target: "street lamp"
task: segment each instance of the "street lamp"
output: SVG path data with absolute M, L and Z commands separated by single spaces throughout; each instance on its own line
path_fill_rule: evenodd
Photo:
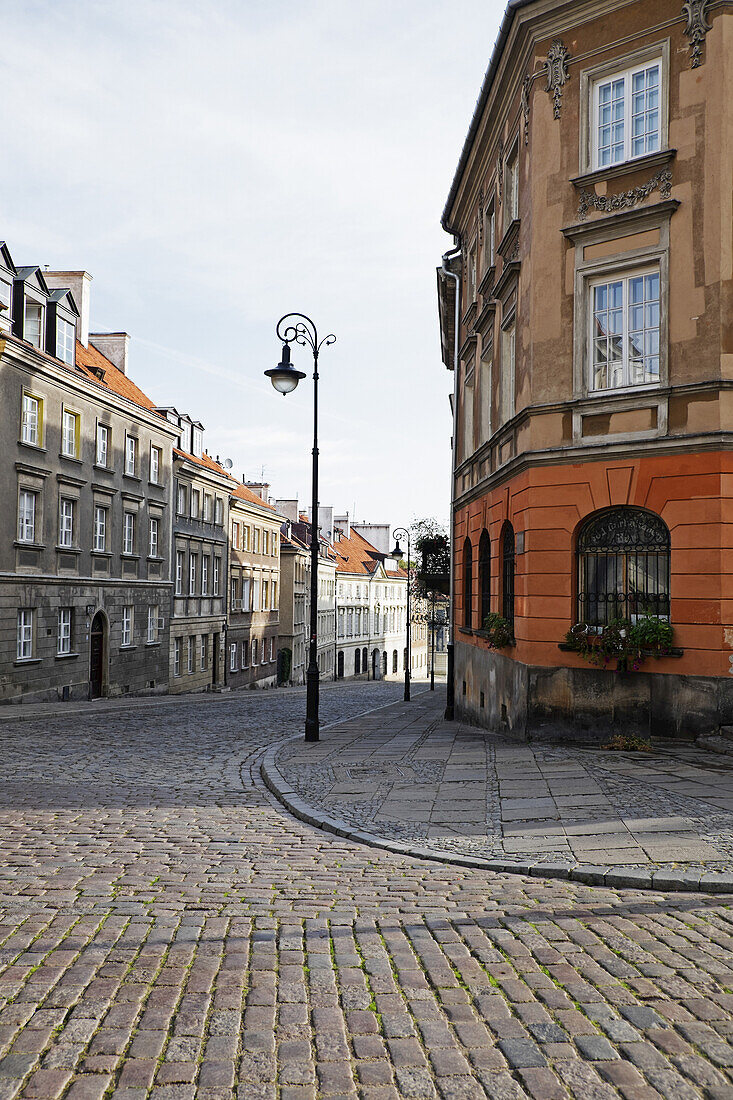
M 336 338 L 332 333 L 319 341 L 316 327 L 313 321 L 305 315 L 297 312 L 284 315 L 276 325 L 276 336 L 283 342 L 281 362 L 274 368 L 264 372 L 270 379 L 275 389 L 284 395 L 294 390 L 306 374 L 295 369 L 290 361 L 291 342 L 310 347 L 313 355 L 314 409 L 313 426 L 311 538 L 310 620 L 309 662 L 306 675 L 307 691 L 305 733 L 305 741 L 319 741 L 319 674 L 317 658 L 318 604 L 318 571 L 319 551 L 318 518 L 319 505 L 318 500 L 318 361 L 321 348 L 333 344 Z
M 404 677 L 404 701 L 410 701 L 411 655 L 411 632 L 410 609 L 410 533 L 408 529 L 396 529 L 394 533 L 395 539 L 395 545 L 392 556 L 399 560 L 402 556 L 402 550 L 399 541 L 400 537 L 405 537 L 407 541 L 407 620 L 406 637 L 407 641 Z

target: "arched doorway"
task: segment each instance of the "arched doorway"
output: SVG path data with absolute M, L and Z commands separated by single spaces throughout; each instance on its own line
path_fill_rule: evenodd
M 337 659 L 337 676 L 339 679 L 344 677 L 344 655 L 343 651 L 339 651 Z
M 354 669 L 355 675 L 359 675 L 361 671 L 361 655 L 359 647 L 355 651 L 355 667 Z
M 372 678 L 376 679 L 380 678 L 380 669 L 379 652 L 376 648 L 372 652 Z
M 384 677 L 386 677 L 388 672 L 388 656 L 387 651 L 384 651 L 382 659 L 382 672 Z
M 93 618 L 90 631 L 90 637 L 89 694 L 92 699 L 101 697 L 105 691 L 105 662 L 107 626 L 107 619 L 103 612 L 98 611 Z

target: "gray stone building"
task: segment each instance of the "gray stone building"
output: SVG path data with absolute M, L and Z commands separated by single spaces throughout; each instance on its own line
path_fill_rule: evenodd
M 217 689 L 223 686 L 225 675 L 226 616 L 226 585 L 228 552 L 227 533 L 229 518 L 229 498 L 234 482 L 222 466 L 203 449 L 204 428 L 200 423 L 172 408 L 159 410 L 178 432 L 180 441 L 173 454 L 173 539 L 171 563 L 173 590 L 170 636 L 170 689 L 172 693 Z
M 307 662 L 307 624 L 309 601 L 310 550 L 293 532 L 291 522 L 287 520 L 283 526 L 280 541 L 280 557 L 281 579 L 279 639 L 279 677 L 281 683 L 304 684 Z M 278 502 L 279 509 L 282 502 Z
M 173 446 L 177 433 L 127 375 L 127 334 L 89 335 L 89 276 L 83 272 L 46 272 L 37 267 L 15 267 L 6 245 L 0 245 L 0 440 L 2 501 L 7 519 L 0 537 L 0 701 L 12 702 L 69 699 L 167 690 L 170 591 L 170 494 Z

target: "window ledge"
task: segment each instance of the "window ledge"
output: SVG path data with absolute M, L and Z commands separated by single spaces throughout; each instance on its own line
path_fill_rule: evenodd
M 111 559 L 113 555 L 111 552 L 92 549 L 90 552 L 93 557 L 99 557 L 104 558 Z
M 504 292 L 517 277 L 521 267 L 519 259 L 511 260 L 507 259 L 504 263 L 501 275 L 495 284 L 493 292 L 496 299 L 501 298 Z
M 151 648 L 160 647 L 161 643 L 160 641 L 146 641 L 145 648 Z
M 43 663 L 41 658 L 19 658 L 15 660 L 14 665 L 17 666 L 31 665 Z
M 679 658 L 684 656 L 684 649 L 679 647 L 671 647 L 661 654 L 658 650 L 652 649 L 643 649 L 641 654 L 645 657 L 656 657 L 661 658 L 670 657 Z M 562 651 L 567 652 L 577 653 L 577 649 L 565 642 L 560 642 L 557 647 Z
M 486 639 L 491 639 L 492 636 L 491 633 L 482 629 L 478 629 L 472 632 L 477 636 Z M 512 638 L 506 645 L 500 648 L 512 648 L 516 646 L 516 639 Z
M 473 629 L 466 627 L 462 627 L 458 626 L 458 632 L 467 635 L 472 636 L 474 633 Z
M 511 248 L 519 234 L 520 222 L 520 218 L 514 218 L 508 225 L 495 251 L 505 259 L 505 255 Z
M 76 659 L 81 655 L 77 652 L 70 652 L 61 654 L 57 653 L 55 656 L 55 660 L 59 661 L 63 660 Z
M 120 644 L 120 651 L 128 651 L 135 650 L 138 646 L 134 644 Z
M 585 172 L 569 180 L 577 190 L 582 190 L 598 183 L 632 174 L 669 163 L 676 157 L 677 149 L 670 148 L 620 163 Z
M 121 552 L 121 560 L 135 561 L 140 561 L 140 554 Z
M 79 465 L 83 465 L 83 460 L 75 456 L 66 454 L 60 451 L 59 457 L 65 461 L 75 463 Z
M 96 462 L 93 464 L 93 468 L 108 474 L 114 474 L 115 470 L 107 465 L 104 465 Z
M 496 264 L 494 263 L 487 269 L 478 286 L 478 291 L 482 296 L 486 296 L 490 292 L 496 273 Z
M 20 439 L 18 441 L 18 445 L 33 451 L 37 453 L 47 453 L 47 448 L 40 444 L 36 444 Z
M 16 548 L 42 551 L 46 548 L 46 544 L 16 540 L 15 539 L 14 544 Z
M 82 548 L 75 546 L 66 546 L 57 544 L 55 548 L 57 552 L 69 553 L 74 554 L 82 554 Z
M 163 556 L 159 555 L 152 556 L 148 554 L 147 561 L 150 562 L 162 562 L 166 559 Z
M 123 477 L 129 480 L 134 481 L 139 483 L 143 480 L 140 476 L 127 472 L 123 472 Z

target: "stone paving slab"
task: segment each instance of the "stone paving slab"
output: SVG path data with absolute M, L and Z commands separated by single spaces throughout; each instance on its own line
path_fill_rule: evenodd
M 365 832 L 402 848 L 445 861 L 470 860 L 475 866 L 505 868 L 510 860 L 523 869 L 554 863 L 569 877 L 604 884 L 609 873 L 616 884 L 627 869 L 632 883 L 653 886 L 655 871 L 675 875 L 680 889 L 697 889 L 703 874 L 711 888 L 725 893 L 733 888 L 733 812 L 721 807 L 733 797 L 733 763 L 686 743 L 663 743 L 653 754 L 623 753 L 586 748 L 508 742 L 482 729 L 443 721 L 444 693 L 436 691 L 329 729 L 316 745 L 296 738 L 267 752 L 263 760 L 263 775 L 270 789 L 297 814 L 306 811 L 308 821 L 355 839 Z
M 492 1100 L 725 1100 L 733 1091 L 733 897 L 673 892 L 676 883 L 659 881 L 654 891 L 553 880 L 558 865 L 549 865 L 542 879 L 426 860 L 329 834 L 293 817 L 272 797 L 259 777 L 263 750 L 303 727 L 304 694 L 244 693 L 227 703 L 182 700 L 171 708 L 7 724 L 0 736 L 0 1099 L 71 1100 L 388 1100 L 488 1098 Z M 342 721 L 399 698 L 390 685 L 342 685 L 323 695 L 324 722 Z

